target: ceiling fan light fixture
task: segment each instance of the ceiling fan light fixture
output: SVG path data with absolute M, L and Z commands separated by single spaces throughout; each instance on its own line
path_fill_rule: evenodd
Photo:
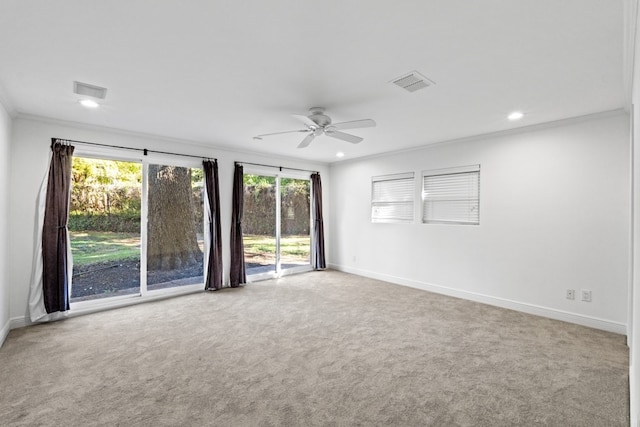
M 306 127 L 306 129 L 270 133 L 257 135 L 253 139 L 261 139 L 262 137 L 276 135 L 291 133 L 305 133 L 307 134 L 297 148 L 305 148 L 317 137 L 324 135 L 354 144 L 360 143 L 364 138 L 343 132 L 341 130 L 369 127 L 376 127 L 375 121 L 371 119 L 364 119 L 338 123 L 332 123 L 331 117 L 323 113 L 325 108 L 317 107 L 313 107 L 309 110 L 311 114 L 306 116 L 293 114 L 293 117 L 302 122 Z

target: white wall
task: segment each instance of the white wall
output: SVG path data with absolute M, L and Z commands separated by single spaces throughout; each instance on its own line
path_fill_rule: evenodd
M 626 333 L 629 253 L 629 116 L 621 112 L 465 140 L 367 159 L 333 164 L 331 168 L 331 227 L 330 265 L 341 270 L 583 324 L 621 333 Z M 415 171 L 416 175 L 416 197 L 418 201 L 421 170 L 481 164 L 480 226 L 420 224 L 420 202 L 416 207 L 414 224 L 372 224 L 370 220 L 371 176 Z M 564 298 L 567 289 L 592 291 L 593 301 L 589 303 Z
M 11 156 L 11 175 L 13 186 L 9 194 L 10 205 L 9 212 L 10 227 L 8 236 L 11 247 L 9 258 L 9 282 L 11 286 L 11 319 L 12 327 L 23 326 L 28 318 L 27 311 L 27 303 L 33 254 L 33 242 L 35 215 L 35 206 L 38 190 L 48 167 L 51 138 L 60 138 L 122 146 L 149 149 L 217 158 L 219 167 L 222 230 L 223 236 L 223 257 L 224 279 L 228 284 L 230 259 L 229 248 L 231 216 L 232 184 L 234 161 L 252 162 L 316 170 L 321 173 L 325 194 L 327 194 L 330 183 L 327 166 L 291 159 L 277 158 L 251 153 L 236 152 L 198 145 L 134 134 L 33 118 L 20 117 L 14 120 Z M 327 216 L 329 211 L 328 195 L 325 195 L 325 230 L 327 243 L 330 226 Z
M 640 426 L 640 302 L 640 34 L 636 31 L 640 18 L 640 11 L 637 0 L 632 0 L 629 4 L 629 10 L 632 17 L 629 33 L 633 35 L 630 40 L 631 47 L 635 49 L 635 56 L 632 49 L 630 53 L 633 58 L 632 94 L 633 114 L 632 133 L 633 155 L 633 253 L 631 304 L 631 312 L 630 317 L 632 324 L 632 329 L 630 356 L 630 412 L 631 426 Z
M 7 238 L 8 222 L 7 223 L 9 200 L 9 190 L 10 186 L 9 181 L 11 125 L 11 119 L 4 107 L 0 103 L 0 346 L 2 345 L 9 331 L 10 325 L 10 299 L 9 281 L 7 267 L 9 265 L 8 256 L 9 246 L 7 242 Z
M 629 317 L 632 322 L 630 357 L 630 398 L 631 426 L 640 426 L 640 368 L 640 330 L 640 215 L 640 86 L 640 61 L 636 61 L 635 88 L 633 97 L 634 111 L 633 124 L 634 132 L 632 141 L 633 145 L 633 196 L 634 200 L 633 215 L 633 264 L 632 269 L 633 273 L 631 297 L 631 308 L 632 312 Z M 640 48 L 640 37 L 636 43 Z M 635 58 L 640 58 L 640 50 Z

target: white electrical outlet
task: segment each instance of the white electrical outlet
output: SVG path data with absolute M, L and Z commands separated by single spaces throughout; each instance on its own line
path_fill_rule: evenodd
M 566 294 L 566 298 L 570 300 L 574 300 L 575 298 L 575 290 L 571 289 L 567 289 Z
M 592 300 L 592 294 L 590 290 L 581 290 L 581 300 L 584 302 L 591 302 Z

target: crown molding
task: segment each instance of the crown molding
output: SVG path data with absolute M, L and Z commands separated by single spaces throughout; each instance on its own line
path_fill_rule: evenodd
M 298 164 L 303 163 L 313 169 L 315 168 L 328 167 L 330 163 L 302 159 L 288 156 L 276 155 L 266 152 L 246 150 L 241 150 L 236 147 L 228 145 L 216 143 L 209 143 L 171 137 L 148 133 L 126 130 L 104 126 L 64 120 L 44 116 L 22 113 L 19 112 L 15 117 L 17 119 L 26 120 L 80 129 L 97 132 L 109 133 L 127 137 L 160 141 L 194 147 L 196 151 L 204 149 L 209 152 L 213 151 L 218 152 L 227 152 L 232 158 L 238 155 L 257 156 L 279 162 L 285 161 L 292 164 Z M 55 135 L 63 139 L 64 135 Z M 239 159 L 235 160 L 239 162 L 243 161 Z
M 361 161 L 374 159 L 399 154 L 419 151 L 444 145 L 474 141 L 483 140 L 490 138 L 499 137 L 518 134 L 562 126 L 594 120 L 601 119 L 629 114 L 626 108 L 619 108 L 617 109 L 604 111 L 590 114 L 567 118 L 502 130 L 453 139 L 433 142 L 403 149 L 374 154 L 357 158 L 344 160 L 340 160 L 330 163 L 331 167 L 338 166 L 349 163 L 357 163 Z

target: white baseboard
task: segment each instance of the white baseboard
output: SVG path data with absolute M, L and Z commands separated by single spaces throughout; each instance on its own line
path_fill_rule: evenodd
M 195 293 L 204 292 L 203 285 L 186 286 L 163 290 L 156 290 L 142 298 L 138 295 L 131 295 L 124 297 L 119 297 L 78 302 L 71 302 L 71 309 L 68 313 L 68 318 L 84 315 L 107 310 L 125 307 L 142 303 Z M 9 324 L 9 330 L 33 325 L 40 322 L 32 322 L 28 315 L 11 318 Z
M 631 426 L 636 426 L 640 427 L 640 405 L 638 397 L 640 390 L 638 390 L 637 372 L 633 363 L 633 360 L 631 360 L 629 370 L 630 394 L 630 412 Z
M 567 322 L 624 335 L 628 332 L 626 324 L 584 315 L 516 301 L 443 286 L 394 276 L 336 264 L 327 265 L 332 269 L 383 281 L 436 293 L 464 299 L 544 317 Z
M 405 286 L 436 293 L 482 303 L 567 322 L 624 335 L 628 332 L 625 324 L 541 306 L 486 295 L 413 280 L 351 267 L 328 263 L 328 267 L 335 270 Z M 10 329 L 14 329 L 31 325 L 33 323 L 25 316 L 12 318 L 0 331 L 0 347 Z M 70 316 L 86 314 L 95 311 L 100 311 L 95 309 L 81 310 L 76 309 Z M 114 308 L 142 302 L 142 300 L 124 302 L 108 308 Z M 166 296 L 158 296 L 158 300 Z
M 7 321 L 2 327 L 0 330 L 0 348 L 1 348 L 5 341 L 11 329 L 11 324 L 10 320 L 7 320 Z
M 10 329 L 14 329 L 29 326 L 29 325 L 34 324 L 27 318 L 29 317 L 22 316 L 20 317 L 15 317 L 10 319 Z

